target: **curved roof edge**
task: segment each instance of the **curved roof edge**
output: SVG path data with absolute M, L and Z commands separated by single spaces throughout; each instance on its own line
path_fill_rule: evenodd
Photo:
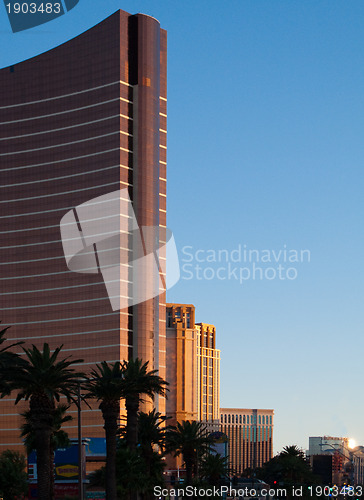
M 140 15 L 138 16 L 148 17 L 156 21 L 160 26 L 160 22 L 152 16 L 143 13 L 131 14 L 121 9 L 119 9 L 113 13 L 94 25 L 84 31 L 73 37 L 68 39 L 57 45 L 53 46 L 53 47 L 42 52 L 40 52 L 28 58 L 20 60 L 6 66 L 0 67 L 0 71 L 4 70 L 25 62 L 30 61 L 55 49 L 74 40 L 88 32 L 101 24 L 118 13 L 126 14 L 129 16 L 133 16 Z

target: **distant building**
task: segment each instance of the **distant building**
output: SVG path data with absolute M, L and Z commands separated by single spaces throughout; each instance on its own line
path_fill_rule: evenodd
M 171 423 L 184 420 L 196 420 L 205 422 L 211 430 L 218 430 L 219 422 L 219 395 L 220 373 L 220 350 L 216 349 L 216 330 L 213 325 L 205 323 L 195 323 L 195 307 L 190 304 L 166 304 L 167 315 L 166 320 L 166 357 L 168 361 L 166 369 L 166 378 L 170 385 L 168 398 L 166 402 L 166 413 L 171 419 Z
M 251 409 L 221 408 L 220 413 L 221 431 L 227 435 L 229 439 L 229 468 L 237 475 L 242 474 L 247 468 L 254 469 L 261 466 L 273 457 L 273 428 L 274 410 L 270 409 Z
M 309 437 L 309 447 L 308 454 L 309 456 L 325 454 L 332 454 L 336 450 L 341 453 L 344 457 L 349 458 L 350 454 L 349 445 L 349 439 L 342 437 L 320 436 L 318 437 Z
M 332 485 L 333 465 L 332 455 L 325 455 L 321 454 L 319 455 L 313 455 L 310 459 L 310 463 L 312 471 L 315 476 L 319 476 L 323 485 Z
M 197 383 L 197 419 L 206 423 L 211 430 L 218 430 L 219 421 L 220 399 L 220 350 L 216 350 L 216 330 L 214 325 L 203 323 L 198 323 L 195 325 L 197 336 L 197 368 L 198 372 Z
M 320 476 L 324 484 L 335 484 L 339 485 L 352 483 L 354 478 L 353 459 L 353 452 L 349 448 L 349 439 L 344 437 L 320 436 L 316 437 L 309 437 L 309 448 L 308 453 L 313 473 Z M 330 481 L 328 481 L 331 475 Z
M 354 484 L 357 485 L 363 485 L 364 487 L 364 446 L 357 446 L 357 447 L 353 449 L 352 454 L 353 462 L 353 466 Z

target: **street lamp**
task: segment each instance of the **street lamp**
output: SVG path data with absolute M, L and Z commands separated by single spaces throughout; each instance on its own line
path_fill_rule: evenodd
M 321 448 L 325 446 L 330 446 L 333 450 L 341 455 L 350 462 L 351 467 L 350 470 L 350 481 L 353 485 L 354 481 L 354 463 L 353 458 L 356 452 L 347 448 L 342 444 L 336 444 L 340 447 L 341 447 L 348 452 L 348 456 L 343 453 L 335 446 L 329 443 L 320 443 L 319 445 Z M 331 452 L 331 450 L 324 450 L 322 449 L 323 452 Z
M 84 500 L 84 492 L 83 457 L 83 450 L 82 427 L 81 406 L 81 402 L 84 401 L 91 410 L 91 407 L 85 399 L 81 394 L 81 384 L 86 380 L 80 379 L 77 386 L 77 400 L 73 400 L 77 407 L 78 419 L 78 500 Z
M 78 384 L 77 399 L 78 425 L 78 487 L 79 485 L 78 492 L 78 496 L 79 500 L 84 500 L 83 481 L 83 477 L 82 442 L 82 433 L 81 410 L 81 392 L 80 383 Z

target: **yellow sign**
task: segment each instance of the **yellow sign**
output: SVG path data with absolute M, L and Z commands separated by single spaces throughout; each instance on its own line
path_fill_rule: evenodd
M 68 477 L 66 478 L 78 476 L 78 466 L 74 465 L 64 465 L 56 467 L 56 474 L 59 476 Z

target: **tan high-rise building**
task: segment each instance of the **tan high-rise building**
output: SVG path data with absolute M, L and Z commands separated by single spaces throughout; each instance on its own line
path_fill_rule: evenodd
M 196 420 L 203 421 L 213 430 L 218 429 L 219 419 L 219 395 L 220 373 L 220 350 L 216 349 L 216 330 L 214 326 L 206 323 L 195 323 L 195 306 L 188 304 L 167 304 L 166 350 L 167 362 L 166 378 L 170 385 L 170 391 L 166 405 L 166 414 L 171 418 L 171 422 L 186 420 Z
M 220 413 L 221 431 L 227 435 L 228 439 L 228 453 L 229 467 L 233 474 L 239 475 L 243 473 L 247 468 L 254 469 L 261 466 L 273 457 L 273 442 L 274 410 L 267 409 L 251 409 L 221 408 Z
M 195 325 L 197 333 L 197 367 L 198 371 L 197 384 L 198 389 L 197 398 L 198 409 L 197 410 L 197 419 L 204 422 L 213 430 L 218 429 L 219 417 L 220 395 L 220 350 L 216 349 L 216 330 L 214 325 L 203 323 L 198 323 Z
M 85 206 L 92 200 L 100 204 L 101 197 L 126 192 L 120 203 L 121 208 L 130 199 L 137 226 L 149 229 L 153 240 L 163 247 L 166 225 L 166 122 L 167 118 L 166 71 L 166 33 L 154 18 L 140 14 L 133 15 L 118 11 L 94 27 L 62 45 L 35 57 L 0 70 L 0 255 L 1 263 L 0 288 L 2 325 L 12 325 L 7 335 L 11 341 L 23 340 L 26 346 L 48 343 L 52 349 L 63 344 L 63 355 L 85 360 L 78 368 L 88 371 L 101 361 L 116 362 L 139 356 L 165 379 L 165 288 L 160 287 L 158 296 L 147 294 L 156 287 L 155 276 L 140 272 L 138 279 L 139 293 L 148 295 L 148 300 L 131 303 L 122 308 L 112 308 L 101 271 L 108 250 L 98 238 L 86 244 Z M 2 399 L 0 403 L 0 451 L 19 445 L 20 407 L 14 407 L 14 399 Z M 133 249 L 125 232 L 119 242 L 121 271 L 114 274 L 118 297 L 128 300 L 131 295 L 128 269 Z M 67 241 L 76 241 L 82 258 L 86 257 L 84 271 L 72 272 L 65 257 L 59 222 L 67 215 L 74 221 L 67 226 L 74 233 Z M 104 433 L 101 414 L 96 406 L 83 412 L 83 437 L 103 437 Z M 65 426 L 71 437 L 77 436 L 76 420 Z M 163 414 L 166 399 L 157 397 L 154 404 Z M 116 221 L 124 221 L 129 215 L 120 208 Z M 106 219 L 102 227 L 107 235 L 109 226 Z M 98 218 L 90 215 L 91 222 Z M 93 264 L 87 265 L 88 256 Z

